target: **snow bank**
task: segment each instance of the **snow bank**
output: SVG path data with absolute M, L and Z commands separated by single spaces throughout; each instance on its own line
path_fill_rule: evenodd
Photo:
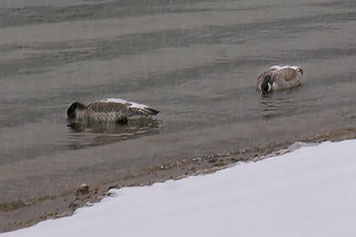
M 177 181 L 169 181 L 145 187 L 135 187 L 112 190 L 114 197 L 109 197 L 92 207 L 80 208 L 74 216 L 44 222 L 32 227 L 4 234 L 5 237 L 16 236 L 126 236 L 156 236 L 205 236 L 283 236 L 356 236 L 356 140 L 334 143 L 327 142 L 313 147 L 303 147 L 293 152 L 254 163 L 244 163 L 212 174 L 187 178 Z

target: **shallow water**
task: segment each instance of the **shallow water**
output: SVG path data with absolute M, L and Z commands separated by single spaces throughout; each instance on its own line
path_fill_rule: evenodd
M 266 145 L 315 135 L 320 132 L 356 126 L 355 64 L 356 56 L 356 3 L 352 1 L 317 0 L 312 3 L 306 0 L 268 1 L 195 1 L 131 1 L 83 1 L 2 0 L 0 4 L 0 115 L 0 203 L 16 199 L 56 193 L 78 186 L 82 182 L 99 183 L 133 174 L 139 170 L 179 159 Z M 124 127 L 71 128 L 67 126 L 65 115 L 66 108 L 73 100 L 86 103 L 104 98 L 121 98 L 147 104 L 161 111 L 156 121 Z M 304 71 L 303 87 L 263 97 L 255 90 L 256 75 L 274 64 L 300 65 Z

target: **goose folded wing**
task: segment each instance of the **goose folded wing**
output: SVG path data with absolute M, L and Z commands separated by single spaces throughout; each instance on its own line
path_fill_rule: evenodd
M 275 80 L 284 79 L 282 80 L 289 81 L 293 80 L 297 77 L 297 73 L 295 69 L 289 68 L 284 68 L 279 70 L 273 71 L 272 79 L 273 78 Z
M 122 102 L 124 103 L 116 102 L 107 102 L 102 101 L 98 102 L 94 102 L 88 105 L 88 106 L 93 112 L 100 113 L 118 113 L 123 116 L 127 117 L 134 116 L 139 116 L 146 115 L 144 116 L 154 115 L 158 114 L 159 111 L 156 110 L 148 107 L 148 106 L 131 102 Z

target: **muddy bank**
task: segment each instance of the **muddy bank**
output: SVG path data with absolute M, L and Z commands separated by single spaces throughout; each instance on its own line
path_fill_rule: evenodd
M 151 185 L 152 183 L 165 181 L 171 179 L 179 179 L 188 176 L 210 173 L 228 166 L 237 162 L 242 162 L 257 161 L 273 155 L 284 153 L 299 146 L 290 147 L 296 141 L 287 141 L 282 143 L 276 143 L 270 144 L 264 147 L 253 147 L 237 151 L 200 157 L 194 157 L 187 159 L 180 159 L 174 162 L 166 163 L 156 166 L 143 169 L 135 175 L 132 175 L 105 183 L 88 183 L 89 189 L 84 188 L 72 190 L 68 190 L 60 194 L 55 194 L 51 196 L 34 197 L 28 200 L 19 200 L 9 203 L 0 203 L 0 232 L 5 232 L 30 226 L 46 219 L 57 218 L 70 215 L 78 208 L 97 202 L 107 195 L 109 189 L 133 186 Z M 302 138 L 296 142 L 315 143 L 319 143 L 325 141 L 337 141 L 356 138 L 356 128 L 345 128 L 347 129 L 332 131 L 311 137 Z

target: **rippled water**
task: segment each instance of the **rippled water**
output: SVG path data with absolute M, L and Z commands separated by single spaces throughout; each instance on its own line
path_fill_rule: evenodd
M 50 1 L 38 0 L 1 0 L 0 5 L 0 132 L 0 202 L 57 192 L 74 187 L 83 182 L 102 182 L 134 173 L 141 169 L 179 159 L 270 144 L 314 135 L 324 131 L 356 126 L 356 66 L 356 3 L 352 1 L 319 0 L 249 1 L 178 0 L 174 1 L 158 0 L 141 1 L 135 0 L 106 1 L 72 0 Z M 88 102 L 110 97 L 121 98 L 147 104 L 161 111 L 156 121 L 122 127 L 73 128 L 67 126 L 65 115 L 66 108 L 73 101 Z M 255 90 L 256 75 L 273 64 L 291 64 L 301 66 L 305 72 L 302 87 L 263 97 Z

